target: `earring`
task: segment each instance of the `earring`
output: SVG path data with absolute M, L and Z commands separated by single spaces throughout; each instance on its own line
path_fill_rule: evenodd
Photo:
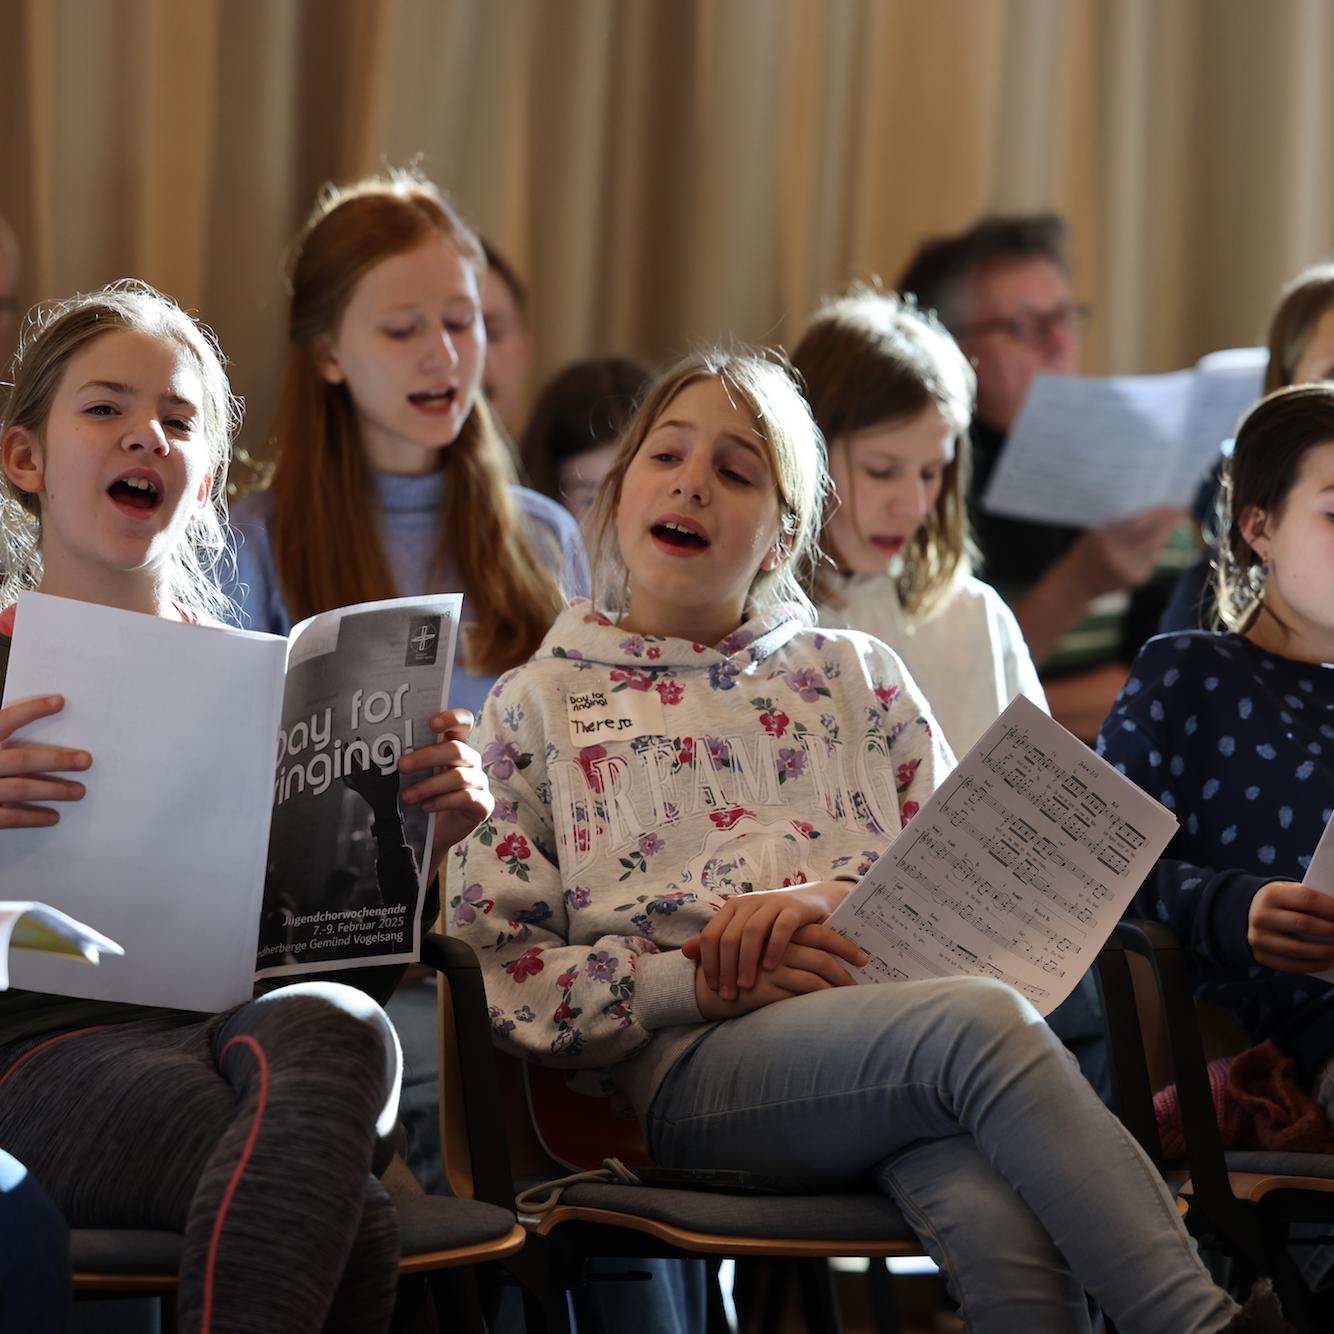
M 1271 569 L 1271 561 L 1263 560 L 1257 564 L 1253 564 L 1248 567 L 1246 574 L 1247 581 L 1253 593 L 1258 596 L 1262 594 Z

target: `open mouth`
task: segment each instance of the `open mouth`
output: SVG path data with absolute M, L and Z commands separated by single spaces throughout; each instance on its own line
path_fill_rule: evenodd
M 880 535 L 874 535 L 869 540 L 871 545 L 878 551 L 887 556 L 896 555 L 904 545 L 904 539 L 900 537 L 892 537 Z
M 653 525 L 650 531 L 656 539 L 668 546 L 685 551 L 706 549 L 710 544 L 704 535 L 683 525 L 670 521 Z
M 147 512 L 158 507 L 162 499 L 161 491 L 156 483 L 146 477 L 132 476 L 118 479 L 107 488 L 108 496 L 118 504 L 131 510 Z
M 458 391 L 454 388 L 443 389 L 421 391 L 409 395 L 409 401 L 418 409 L 429 412 L 449 412 L 457 401 Z

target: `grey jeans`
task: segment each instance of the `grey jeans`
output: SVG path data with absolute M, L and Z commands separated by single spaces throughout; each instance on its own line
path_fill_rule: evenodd
M 970 1331 L 1088 1331 L 1085 1287 L 1125 1334 L 1209 1334 L 1222 1328 L 1238 1308 L 1205 1271 L 1160 1177 L 1144 1154 L 1097 1097 L 1046 1024 L 1018 993 L 998 982 L 966 978 L 840 988 L 788 999 L 714 1027 L 672 1068 L 650 1107 L 645 1124 L 655 1159 L 663 1165 L 741 1168 L 826 1188 L 866 1179 L 893 1196 L 951 1285 Z

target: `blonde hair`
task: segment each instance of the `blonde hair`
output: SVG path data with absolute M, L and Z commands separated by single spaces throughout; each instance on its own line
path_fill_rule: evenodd
M 744 615 L 762 613 L 784 603 L 792 603 L 813 620 L 815 612 L 805 591 L 828 483 L 822 437 L 781 353 L 744 347 L 732 349 L 712 348 L 689 355 L 652 381 L 623 432 L 617 456 L 600 489 L 590 517 L 594 603 L 615 614 L 628 607 L 629 575 L 623 564 L 615 534 L 615 521 L 627 470 L 658 418 L 681 391 L 701 380 L 716 379 L 753 414 L 758 432 L 766 445 L 775 480 L 786 558 L 771 571 L 760 571 L 749 588 Z
M 316 367 L 315 346 L 320 337 L 334 333 L 360 280 L 377 264 L 437 236 L 451 243 L 481 280 L 486 262 L 479 240 L 435 185 L 415 172 L 400 170 L 345 186 L 326 185 L 312 214 L 293 244 L 289 265 L 289 358 L 271 435 L 280 450 L 272 481 L 275 561 L 280 584 L 293 620 L 335 607 L 394 595 L 395 589 L 380 535 L 365 513 L 371 478 L 348 386 L 328 383 Z M 455 441 L 441 454 L 446 483 L 438 517 L 437 568 L 452 558 L 475 619 L 466 631 L 465 658 L 472 671 L 494 675 L 530 657 L 564 603 L 560 587 L 529 546 L 509 486 L 512 476 L 509 455 L 480 392 Z
M 241 403 L 231 390 L 224 367 L 226 362 L 212 332 L 183 311 L 173 300 L 141 281 L 126 279 L 92 292 L 34 308 L 25 322 L 11 368 L 12 385 L 0 411 L 0 438 L 17 425 L 42 438 L 58 388 L 71 358 L 96 339 L 114 331 L 131 331 L 172 344 L 190 356 L 202 384 L 201 433 L 206 442 L 212 485 L 208 503 L 192 518 L 173 552 L 168 569 L 167 595 L 179 609 L 197 621 L 234 621 L 234 610 L 211 574 L 227 544 L 225 489 L 231 443 L 241 421 Z M 4 575 L 0 583 L 0 607 L 12 603 L 20 591 L 38 586 L 42 576 L 39 497 L 19 490 L 0 472 L 0 539 L 3 543 Z
M 1251 410 L 1239 427 L 1231 456 L 1225 461 L 1218 505 L 1219 544 L 1215 568 L 1215 588 L 1219 617 L 1227 628 L 1240 634 L 1250 627 L 1264 605 L 1265 565 L 1242 533 L 1241 518 L 1248 509 L 1255 508 L 1274 518 L 1279 516 L 1299 473 L 1302 461 L 1309 449 L 1334 441 L 1334 385 L 1314 384 L 1287 387 L 1270 394 Z
M 955 435 L 955 456 L 943 471 L 939 499 L 904 550 L 897 588 L 902 608 L 912 617 L 923 620 L 940 607 L 971 567 L 967 512 L 968 434 L 976 392 L 976 375 L 956 343 L 936 317 L 893 295 L 860 285 L 820 306 L 792 355 L 794 367 L 803 380 L 812 412 L 830 451 L 855 432 L 914 417 L 933 407 Z M 839 605 L 841 598 L 831 569 L 841 560 L 828 523 L 836 503 L 851 504 L 851 496 L 835 498 L 827 510 L 821 538 L 822 554 L 830 559 L 814 566 L 811 593 L 816 602 Z

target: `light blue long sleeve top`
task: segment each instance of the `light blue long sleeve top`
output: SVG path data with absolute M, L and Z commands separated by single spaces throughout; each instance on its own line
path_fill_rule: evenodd
M 459 578 L 452 568 L 433 575 L 438 516 L 446 482 L 443 471 L 419 476 L 372 473 L 373 492 L 370 508 L 378 520 L 396 595 L 459 591 Z M 285 635 L 293 623 L 278 582 L 273 545 L 273 500 L 265 491 L 238 500 L 231 513 L 236 558 L 225 563 L 223 587 L 239 608 L 244 628 Z M 578 526 L 562 505 L 529 489 L 515 486 L 510 490 L 526 526 L 525 533 L 538 558 L 556 574 L 568 598 L 589 594 L 589 569 Z M 470 673 L 457 660 L 450 686 L 450 706 L 470 708 L 478 718 L 495 677 Z M 473 621 L 475 612 L 465 596 L 461 623 Z

